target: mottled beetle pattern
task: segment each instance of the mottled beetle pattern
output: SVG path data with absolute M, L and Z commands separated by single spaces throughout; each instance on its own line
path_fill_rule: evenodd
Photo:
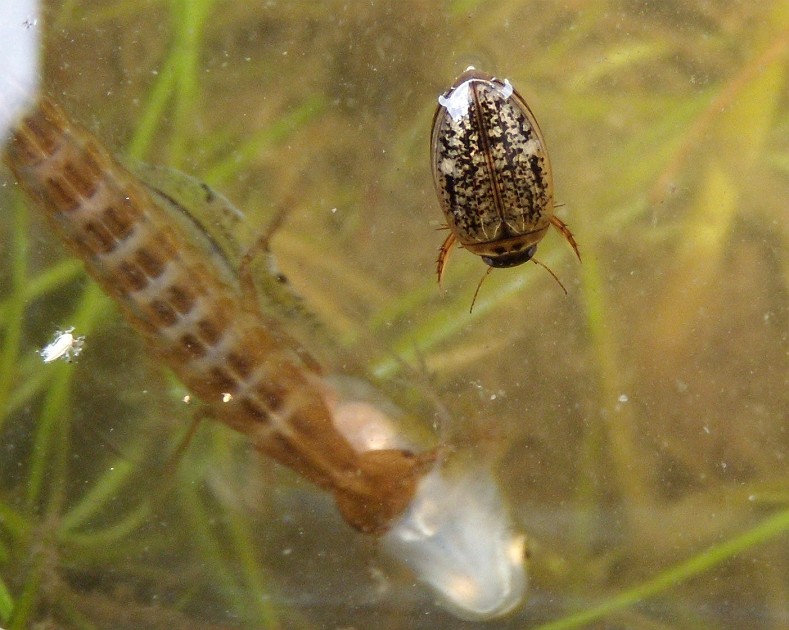
M 502 80 L 469 67 L 439 99 L 432 126 L 431 155 L 434 183 L 450 233 L 441 247 L 437 263 L 437 273 L 440 284 L 449 253 L 456 240 L 464 248 L 477 255 L 491 268 L 513 267 L 533 259 L 538 243 L 546 234 L 550 225 L 558 229 L 580 257 L 575 239 L 566 224 L 554 215 L 554 196 L 552 172 L 544 140 L 535 118 L 525 101 L 506 79 Z

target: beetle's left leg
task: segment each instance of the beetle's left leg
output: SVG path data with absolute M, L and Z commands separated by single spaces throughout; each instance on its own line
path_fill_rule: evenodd
M 572 233 L 566 223 L 565 223 L 555 215 L 551 217 L 551 223 L 564 237 L 571 246 L 581 262 L 581 258 L 578 246 Z

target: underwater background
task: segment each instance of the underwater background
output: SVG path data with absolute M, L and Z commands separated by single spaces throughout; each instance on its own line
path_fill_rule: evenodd
M 205 421 L 182 453 L 178 451 L 196 411 L 182 401 L 187 392 L 155 359 L 15 188 L 7 169 L 0 170 L 0 622 L 4 628 L 632 628 L 782 628 L 789 625 L 789 115 L 789 8 L 785 2 L 668 1 L 503 1 L 246 2 L 239 0 L 69 0 L 44 4 L 43 89 L 117 154 L 182 170 L 227 195 L 247 216 L 236 238 L 242 243 L 264 231 L 283 206 L 289 211 L 271 243 L 279 265 L 323 328 L 292 326 L 331 371 L 363 375 L 419 420 L 409 429 L 427 445 L 446 443 L 494 470 L 530 549 L 530 586 L 527 603 L 503 619 L 478 624 L 459 621 L 435 605 L 426 589 L 341 521 L 329 497 L 249 449 L 243 437 Z M 439 293 L 434 260 L 446 232 L 429 171 L 429 132 L 437 97 L 468 64 L 509 80 L 526 99 L 540 124 L 553 165 L 559 216 L 570 225 L 581 248 L 581 264 L 557 233 L 549 233 L 537 250 L 570 292 L 533 264 L 491 273 L 469 315 L 470 296 L 486 267 L 467 251 L 455 250 Z M 44 365 L 35 352 L 70 325 L 87 340 L 76 362 Z

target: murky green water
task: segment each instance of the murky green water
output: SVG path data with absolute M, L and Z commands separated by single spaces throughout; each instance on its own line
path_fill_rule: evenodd
M 48 3 L 44 83 L 51 96 L 119 153 L 170 165 L 208 181 L 244 209 L 253 235 L 284 205 L 291 209 L 272 246 L 283 269 L 327 328 L 308 342 L 331 369 L 376 375 L 397 402 L 424 415 L 424 439 L 434 441 L 432 397 L 441 400 L 455 419 L 443 435 L 494 467 L 531 546 L 531 597 L 520 610 L 488 628 L 574 627 L 629 628 L 780 628 L 789 624 L 789 462 L 789 229 L 785 199 L 789 198 L 789 10 L 784 3 L 682 2 L 299 2 L 74 0 Z M 37 620 L 45 627 L 470 628 L 433 605 L 427 592 L 340 521 L 327 497 L 247 450 L 244 440 L 206 421 L 175 467 L 168 465 L 193 416 L 180 386 L 147 355 L 140 341 L 34 214 L 7 187 L 0 189 L 0 368 L 0 619 Z M 464 250 L 454 252 L 440 296 L 433 265 L 444 234 L 429 171 L 428 140 L 436 98 L 469 63 L 510 79 L 534 109 L 553 161 L 560 215 L 574 230 L 584 261 L 580 266 L 558 234 L 546 236 L 537 253 L 570 290 L 566 298 L 547 273 L 533 265 L 491 273 L 470 316 L 466 311 L 484 265 Z M 57 328 L 73 325 L 89 337 L 77 363 L 44 366 L 35 353 Z

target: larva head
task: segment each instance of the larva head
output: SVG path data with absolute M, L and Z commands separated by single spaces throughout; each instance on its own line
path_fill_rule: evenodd
M 527 261 L 533 256 L 537 243 L 545 236 L 554 210 L 552 173 L 545 144 L 536 121 L 527 104 L 507 80 L 501 80 L 469 67 L 455 82 L 449 90 L 439 97 L 431 137 L 431 159 L 435 186 L 448 227 L 463 247 L 480 256 L 491 267 L 511 267 Z
M 409 509 L 381 539 L 389 553 L 412 569 L 419 579 L 433 589 L 445 607 L 459 617 L 472 620 L 484 620 L 504 615 L 520 604 L 523 599 L 527 585 L 523 536 L 513 532 L 507 511 L 492 477 L 484 471 L 470 470 L 457 477 L 450 477 L 437 468 L 422 479 Z

